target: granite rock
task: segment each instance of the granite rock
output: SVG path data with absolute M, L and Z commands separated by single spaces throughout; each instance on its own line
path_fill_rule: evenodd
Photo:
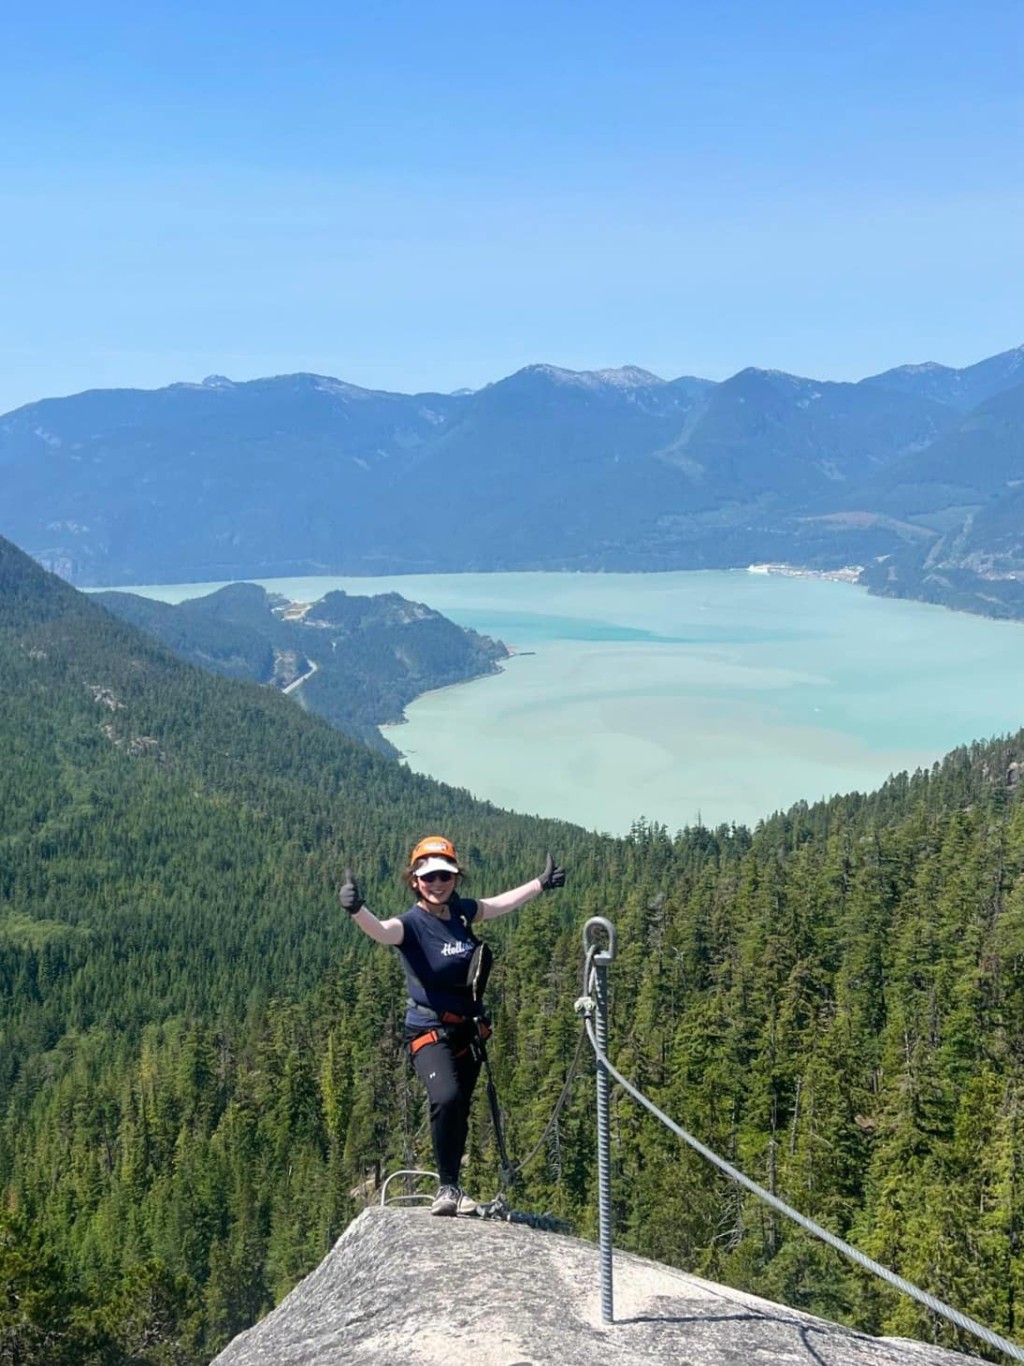
M 216 1358 L 213 1366 L 335 1366 L 340 1363 L 371 1363 L 380 1366 L 584 1366 L 607 1362 L 630 1366 L 670 1363 L 674 1366 L 757 1366 L 761 1363 L 828 1366 L 948 1366 L 978 1358 L 902 1339 L 875 1338 L 625 1253 L 614 1254 L 614 1324 L 601 1322 L 598 1247 L 579 1239 L 492 1221 L 432 1218 L 425 1211 L 382 1207 L 366 1209 L 348 1228 L 322 1263 L 258 1324 L 232 1341 Z

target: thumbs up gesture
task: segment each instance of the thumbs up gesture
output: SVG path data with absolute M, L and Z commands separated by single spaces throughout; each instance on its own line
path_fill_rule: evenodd
M 350 868 L 346 868 L 343 882 L 339 890 L 339 898 L 342 908 L 350 915 L 354 915 L 363 907 L 364 903 Z

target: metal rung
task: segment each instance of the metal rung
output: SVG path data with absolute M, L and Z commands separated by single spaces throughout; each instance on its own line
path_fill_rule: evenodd
M 426 1194 L 407 1194 L 400 1196 L 393 1196 L 389 1202 L 387 1192 L 389 1184 L 398 1178 L 414 1178 L 420 1180 L 429 1180 L 436 1185 L 439 1180 L 438 1173 L 430 1171 L 415 1169 L 404 1169 L 393 1173 L 387 1177 L 382 1185 L 380 1195 L 380 1205 L 406 1203 L 428 1203 L 433 1197 Z

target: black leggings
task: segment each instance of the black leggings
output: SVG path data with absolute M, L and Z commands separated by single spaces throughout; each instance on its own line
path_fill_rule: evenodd
M 480 1061 L 466 1045 L 465 1038 L 456 1033 L 455 1039 L 445 1039 L 422 1046 L 412 1056 L 414 1069 L 426 1088 L 430 1106 L 430 1128 L 440 1185 L 458 1186 L 460 1166 L 467 1138 L 470 1106 L 481 1065 Z

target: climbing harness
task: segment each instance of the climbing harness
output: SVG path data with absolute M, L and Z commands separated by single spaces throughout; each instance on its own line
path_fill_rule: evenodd
M 492 1032 L 488 1022 L 482 1019 L 478 1020 L 448 1012 L 443 1012 L 438 1026 L 416 1035 L 409 1043 L 410 1054 L 414 1056 L 421 1048 L 431 1044 L 455 1038 L 460 1030 L 464 1030 L 468 1036 L 466 1046 L 455 1052 L 454 1056 L 460 1057 L 474 1049 L 476 1037 L 489 1038 Z

